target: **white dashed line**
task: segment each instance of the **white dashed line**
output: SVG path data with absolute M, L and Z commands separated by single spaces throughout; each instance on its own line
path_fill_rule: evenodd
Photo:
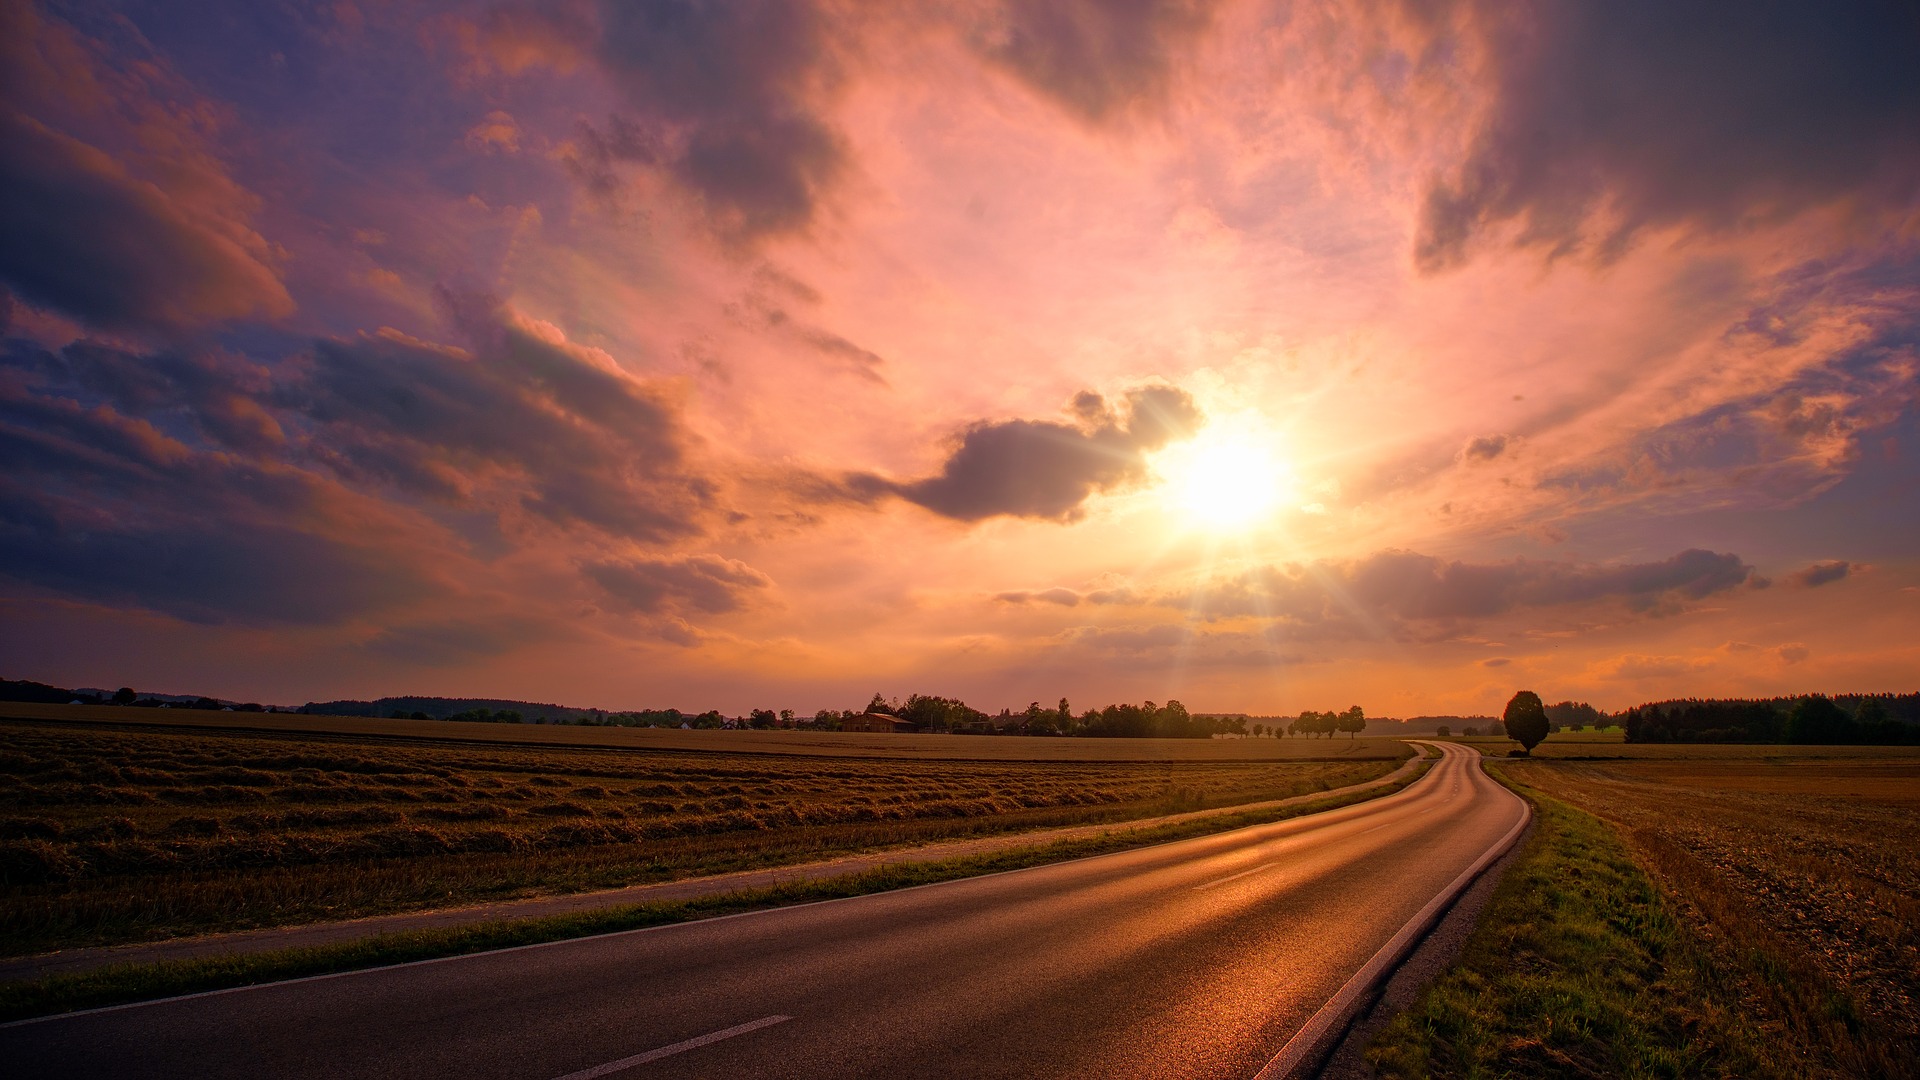
M 1193 887 L 1195 891 L 1204 890 L 1264 870 L 1272 868 L 1273 864 L 1269 863 L 1254 867 L 1250 869 L 1232 874 L 1222 878 Z
M 598 1066 L 564 1075 L 556 1080 L 595 1080 L 643 1064 L 688 1051 L 790 1020 L 791 1016 L 773 1015 Z

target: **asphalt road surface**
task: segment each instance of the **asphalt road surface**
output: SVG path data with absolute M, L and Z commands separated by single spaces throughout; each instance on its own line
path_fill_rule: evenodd
M 76 1014 L 0 1027 L 0 1060 L 11 1077 L 436 1077 L 588 1080 L 593 1077 L 1252 1077 L 1416 912 L 1524 817 L 1524 803 L 1481 773 L 1475 751 L 1447 744 L 1444 758 L 1403 792 L 1341 810 L 1113 855 L 839 901 Z

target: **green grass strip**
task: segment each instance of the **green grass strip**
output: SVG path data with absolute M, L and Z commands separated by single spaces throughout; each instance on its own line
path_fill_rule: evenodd
M 1756 1077 L 1801 1075 L 1798 1065 L 1771 1059 L 1750 1020 L 1738 1014 L 1738 975 L 1717 969 L 1617 834 L 1602 821 L 1538 792 L 1511 784 L 1535 804 L 1535 830 L 1498 886 L 1457 962 L 1375 1038 L 1366 1055 L 1384 1078 L 1679 1077 Z
M 1384 786 L 1287 807 L 1269 807 L 1099 835 L 952 859 L 887 865 L 852 874 L 683 900 L 639 903 L 574 914 L 375 935 L 351 942 L 144 964 L 111 965 L 89 971 L 0 984 L 0 1022 L 151 999 L 616 932 L 817 901 L 870 894 L 1126 850 L 1317 813 L 1393 794 L 1417 780 L 1429 766 L 1423 762 L 1412 775 Z

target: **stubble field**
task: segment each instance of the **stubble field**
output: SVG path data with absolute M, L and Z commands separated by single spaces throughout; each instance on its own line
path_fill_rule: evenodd
M 1619 826 L 1657 875 L 1685 898 L 1699 927 L 1732 948 L 1775 958 L 1783 978 L 1755 981 L 1755 1003 L 1817 1043 L 1853 1043 L 1862 1068 L 1886 1059 L 1876 1044 L 1920 1046 L 1920 844 L 1920 755 L 1892 750 L 1854 751 L 1851 755 L 1705 760 L 1691 755 L 1605 763 L 1507 764 L 1513 778 L 1580 807 Z
M 1382 777 L 1409 754 L 1395 742 L 1354 743 L 1343 760 L 1030 761 L 899 758 L 855 751 L 834 755 L 527 746 L 177 727 L 134 728 L 5 719 L 0 733 L 0 955 L 296 923 L 626 885 L 808 860 L 899 845 L 1144 817 L 1308 794 Z M 1070 740 L 974 739 L 975 744 L 1049 744 Z

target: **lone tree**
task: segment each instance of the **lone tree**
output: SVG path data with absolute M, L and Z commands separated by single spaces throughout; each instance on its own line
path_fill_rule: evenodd
M 1548 735 L 1550 724 L 1541 700 L 1537 694 L 1529 690 L 1523 690 L 1516 693 L 1506 706 L 1502 718 L 1508 736 L 1522 744 L 1525 753 L 1530 755 L 1532 749 Z

